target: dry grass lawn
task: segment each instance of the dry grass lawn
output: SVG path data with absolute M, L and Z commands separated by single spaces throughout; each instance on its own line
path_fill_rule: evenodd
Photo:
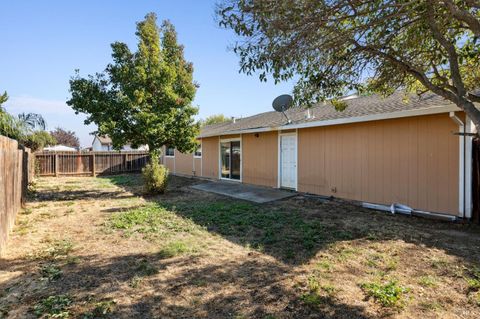
M 474 226 L 439 222 L 369 211 L 341 201 L 326 201 L 316 198 L 299 196 L 269 204 L 255 204 L 194 190 L 187 186 L 201 181 L 173 176 L 167 194 L 154 197 L 143 197 L 138 174 L 99 178 L 40 178 L 26 209 L 20 214 L 5 257 L 0 260 L 0 317 L 15 318 L 280 318 L 480 318 L 480 229 Z

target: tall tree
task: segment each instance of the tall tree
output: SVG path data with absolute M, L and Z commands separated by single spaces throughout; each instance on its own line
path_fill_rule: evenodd
M 240 56 L 240 70 L 249 74 L 260 71 L 260 80 L 266 80 L 269 73 L 277 82 L 299 76 L 294 92 L 297 104 L 310 104 L 317 101 L 340 96 L 351 90 L 373 92 L 387 95 L 400 88 L 410 92 L 433 92 L 451 101 L 466 112 L 480 133 L 480 112 L 473 102 L 480 102 L 480 58 L 480 2 L 476 0 L 309 0 L 224 0 L 217 10 L 220 25 L 234 30 L 243 39 L 235 44 L 234 51 Z
M 6 91 L 0 97 L 0 134 L 14 139 L 21 140 L 25 137 L 27 132 L 27 128 L 24 123 L 17 118 L 10 114 L 4 109 L 2 105 L 9 99 Z
M 208 116 L 205 120 L 201 120 L 200 122 L 201 126 L 205 126 L 214 124 L 225 123 L 231 122 L 232 120 L 228 117 L 222 114 L 213 114 L 215 115 Z
M 74 131 L 65 130 L 65 129 L 57 127 L 54 131 L 50 132 L 50 134 L 56 141 L 59 144 L 72 147 L 79 148 L 80 145 L 79 140 Z
M 24 123 L 27 127 L 33 130 L 36 129 L 45 130 L 46 128 L 46 122 L 41 114 L 33 113 L 22 113 L 17 115 L 20 122 Z
M 123 145 L 129 143 L 135 148 L 146 143 L 151 151 L 158 152 L 163 145 L 169 145 L 183 152 L 193 151 L 196 146 L 195 136 L 198 132 L 198 124 L 195 124 L 193 116 L 199 111 L 191 105 L 196 92 L 196 85 L 193 80 L 193 65 L 184 59 L 182 46 L 177 43 L 177 35 L 173 25 L 165 20 L 160 29 L 156 23 L 157 19 L 155 13 L 149 13 L 143 21 L 137 23 L 137 33 L 138 43 L 137 52 L 132 53 L 126 44 L 117 41 L 111 45 L 113 62 L 108 65 L 104 72 L 87 78 L 82 78 L 77 74 L 70 82 L 71 99 L 67 103 L 77 112 L 87 113 L 86 124 L 95 123 L 98 127 L 98 134 L 111 136 L 114 148 L 119 148 Z

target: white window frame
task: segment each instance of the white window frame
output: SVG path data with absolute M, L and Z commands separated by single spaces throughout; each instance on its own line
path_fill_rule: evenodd
M 229 138 L 225 139 L 219 138 L 218 149 L 218 178 L 221 180 L 231 181 L 236 182 L 240 182 L 241 184 L 243 177 L 243 137 L 241 134 L 240 137 L 236 138 Z M 240 143 L 240 178 L 239 180 L 227 178 L 223 178 L 221 170 L 222 166 L 221 157 L 221 143 L 224 142 L 231 142 L 234 141 L 239 141 Z
M 175 158 L 175 148 L 171 148 L 173 149 L 173 155 L 168 155 L 167 152 L 170 147 L 167 147 L 166 145 L 165 150 L 165 157 L 170 158 Z
M 194 158 L 199 158 L 201 159 L 203 154 L 202 141 L 200 141 L 200 148 L 199 146 L 200 151 L 200 155 L 196 155 L 196 152 L 198 151 L 194 151 L 193 156 L 194 154 Z

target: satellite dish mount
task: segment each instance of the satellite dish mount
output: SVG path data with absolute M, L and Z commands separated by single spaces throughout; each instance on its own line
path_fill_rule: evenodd
M 287 123 L 290 125 L 291 121 L 288 117 L 285 112 L 292 107 L 293 103 L 293 99 L 291 95 L 285 94 L 281 95 L 274 99 L 273 103 L 272 101 L 272 106 L 275 111 L 283 113 L 283 114 L 287 120 Z

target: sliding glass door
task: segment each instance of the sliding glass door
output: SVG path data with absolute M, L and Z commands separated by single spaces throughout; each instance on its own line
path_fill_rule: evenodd
M 221 141 L 220 145 L 221 167 L 221 177 L 227 179 L 240 180 L 241 176 L 241 152 L 240 141 Z

